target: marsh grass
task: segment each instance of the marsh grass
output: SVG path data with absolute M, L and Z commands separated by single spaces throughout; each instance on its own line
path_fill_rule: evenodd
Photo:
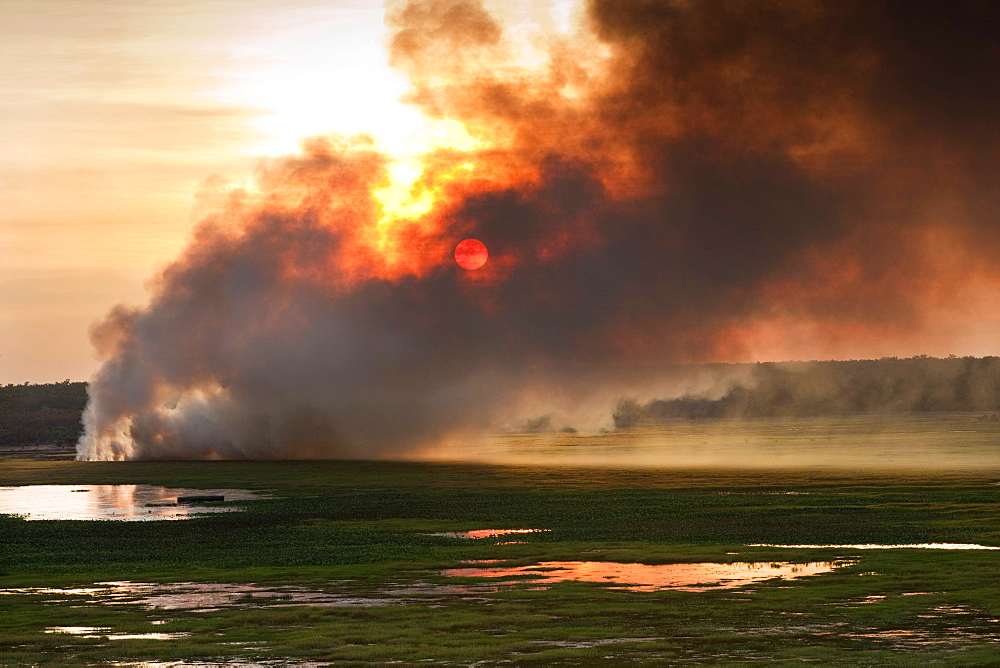
M 0 516 L 0 588 L 84 586 L 103 581 L 256 583 L 345 588 L 358 594 L 378 595 L 397 585 L 484 583 L 488 580 L 445 578 L 440 572 L 469 560 L 503 558 L 506 566 L 563 560 L 600 560 L 643 563 L 853 560 L 853 564 L 824 575 L 709 592 L 627 592 L 583 582 L 562 582 L 537 590 L 528 582 L 485 593 L 404 595 L 402 605 L 366 607 L 230 607 L 207 611 L 151 609 L 141 605 L 107 605 L 78 597 L 36 593 L 0 595 L 0 664 L 73 665 L 129 660 L 288 660 L 360 665 L 385 661 L 538 665 L 641 661 L 709 663 L 819 661 L 844 664 L 987 663 L 1000 652 L 1000 552 L 746 547 L 749 543 L 1000 543 L 1000 472 L 958 472 L 566 469 L 379 462 L 304 462 L 102 463 L 1 460 L 1 484 L 153 484 L 199 488 L 234 487 L 269 491 L 273 498 L 237 504 L 245 510 L 174 522 L 29 521 Z M 169 641 L 86 638 L 43 632 L 53 626 L 109 627 L 116 633 L 191 633 Z M 517 537 L 525 544 L 497 545 L 494 539 L 471 540 L 426 534 L 486 528 L 534 528 L 551 530 Z

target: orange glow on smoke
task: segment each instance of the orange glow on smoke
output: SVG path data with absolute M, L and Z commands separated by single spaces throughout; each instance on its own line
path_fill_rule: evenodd
M 408 275 L 421 276 L 438 264 L 445 255 L 443 248 L 449 242 L 441 239 L 442 223 L 434 214 L 446 198 L 445 191 L 472 178 L 476 167 L 472 157 L 463 152 L 448 151 L 453 160 L 447 165 L 437 164 L 428 156 L 398 158 L 387 169 L 385 182 L 372 191 L 379 213 L 371 228 L 367 244 L 380 261 L 381 269 L 377 274 L 383 278 L 392 279 Z
M 472 253 L 455 248 L 460 239 L 474 237 L 481 223 L 461 211 L 469 199 L 508 191 L 527 197 L 548 186 L 550 165 L 544 156 L 558 156 L 568 164 L 584 164 L 604 198 L 623 201 L 649 192 L 654 176 L 630 140 L 634 133 L 658 127 L 656 134 L 675 133 L 674 123 L 657 112 L 633 128 L 607 123 L 593 108 L 616 91 L 615 51 L 584 29 L 574 30 L 571 36 L 514 29 L 494 43 L 492 21 L 482 14 L 468 25 L 478 43 L 460 59 L 430 57 L 443 43 L 426 43 L 407 26 L 392 43 L 394 65 L 409 75 L 413 88 L 407 101 L 437 122 L 419 147 L 372 139 L 316 138 L 303 142 L 300 163 L 307 165 L 316 159 L 351 160 L 355 153 L 370 171 L 345 189 L 342 174 L 330 174 L 330 187 L 319 192 L 341 192 L 341 202 L 323 203 L 312 178 L 296 183 L 297 172 L 260 188 L 270 205 L 288 211 L 310 209 L 341 236 L 343 248 L 325 264 L 304 264 L 296 257 L 284 263 L 287 274 L 343 289 L 366 279 L 397 281 L 407 277 L 421 278 L 446 267 L 450 253 L 461 268 L 480 271 L 468 276 L 469 284 L 496 285 L 524 265 L 555 265 L 582 249 L 601 245 L 601 235 L 585 213 L 552 212 L 552 220 L 535 242 L 491 256 L 484 246 Z M 388 22 L 430 20 L 415 5 Z M 562 32 L 570 30 L 569 18 L 559 15 Z M 455 95 L 452 86 L 461 85 L 469 95 Z M 448 81 L 441 88 L 441 66 L 448 72 Z M 481 292 L 477 300 L 486 309 L 488 296 Z M 553 130 L 573 126 L 573 134 Z M 448 23 L 448 31 L 462 28 Z
M 505 27 L 475 3 L 457 3 L 456 14 L 435 14 L 435 3 L 404 3 L 387 21 L 396 32 L 389 45 L 393 64 L 411 79 L 407 102 L 436 123 L 419 147 L 398 141 L 323 138 L 304 141 L 302 155 L 287 161 L 304 169 L 265 170 L 256 193 L 230 215 L 236 220 L 255 204 L 270 213 L 309 212 L 339 234 L 342 246 L 310 263 L 292 251 L 281 261 L 285 274 L 345 290 L 360 280 L 419 278 L 450 268 L 449 255 L 465 270 L 479 270 L 464 277 L 466 287 L 495 286 L 525 270 L 556 267 L 608 244 L 617 231 L 592 208 L 566 205 L 589 187 L 594 200 L 616 210 L 622 220 L 643 216 L 644 198 L 683 200 L 683 162 L 667 162 L 656 152 L 685 138 L 710 139 L 722 163 L 772 148 L 805 174 L 837 179 L 877 162 L 891 148 L 861 95 L 830 95 L 826 87 L 802 89 L 764 52 L 739 60 L 704 60 L 691 72 L 678 70 L 666 94 L 640 65 L 626 41 L 599 35 L 559 14 L 555 33 L 516 23 Z M 919 223 L 873 220 L 851 223 L 839 239 L 824 239 L 792 252 L 755 286 L 748 312 L 732 317 L 711 317 L 698 327 L 678 312 L 676 322 L 638 306 L 627 321 L 611 322 L 593 335 L 593 347 L 613 350 L 625 359 L 658 359 L 664 343 L 650 331 L 670 329 L 673 361 L 872 355 L 886 351 L 921 325 L 921 317 L 942 291 L 947 299 L 969 274 L 967 259 L 944 262 L 940 243 L 931 255 L 924 247 Z M 501 203 L 529 201 L 549 197 L 541 223 L 516 240 L 470 252 L 456 242 L 478 236 L 493 240 L 467 205 L 482 196 Z M 664 215 L 649 247 L 680 254 L 699 233 L 684 209 Z M 866 48 L 844 56 L 841 86 L 849 93 L 870 78 L 875 62 Z M 567 296 L 544 280 L 535 284 L 534 302 L 560 304 Z M 552 186 L 563 170 L 582 165 L 589 182 Z M 322 184 L 304 168 L 323 160 L 332 164 Z M 799 100 L 792 106 L 768 104 L 771 95 Z M 750 101 L 742 100 L 746 81 L 759 81 Z M 633 96 L 660 92 L 641 106 L 629 103 Z M 484 311 L 493 303 L 486 290 L 475 295 Z M 789 16 L 810 26 L 815 17 L 794 11 Z M 885 294 L 903 295 L 899 305 L 885 306 Z M 872 348 L 874 338 L 886 339 L 886 346 Z M 884 269 L 881 257 L 899 256 Z

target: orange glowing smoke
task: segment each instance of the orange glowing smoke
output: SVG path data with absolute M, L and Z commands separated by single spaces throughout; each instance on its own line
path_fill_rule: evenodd
M 956 2 L 938 5 L 829 0 L 814 2 L 633 2 L 590 0 L 574 29 L 549 32 L 502 21 L 477 0 L 398 0 L 388 10 L 390 61 L 412 81 L 408 100 L 429 117 L 459 125 L 470 140 L 461 147 L 451 140 L 420 156 L 385 155 L 364 139 L 313 138 L 299 154 L 263 162 L 253 187 L 224 194 L 220 209 L 202 221 L 189 248 L 156 279 L 147 308 L 115 308 L 92 334 L 104 364 L 91 384 L 81 458 L 387 456 L 502 424 L 523 404 L 545 415 L 547 402 L 578 403 L 604 391 L 608 414 L 626 389 L 612 380 L 619 369 L 657 369 L 657 365 L 743 358 L 756 348 L 774 356 L 821 356 L 834 349 L 860 355 L 918 346 L 953 333 L 993 344 L 995 325 L 982 315 L 998 311 L 1000 239 L 995 220 L 1000 142 L 997 128 L 1000 10 L 994 3 Z M 493 251 L 477 271 L 455 271 L 451 260 L 486 259 L 487 251 L 455 253 L 460 241 L 485 238 Z M 563 382 L 580 369 L 596 369 L 590 384 Z M 956 307 L 954 295 L 975 296 L 975 307 Z M 943 327 L 943 315 L 964 320 Z

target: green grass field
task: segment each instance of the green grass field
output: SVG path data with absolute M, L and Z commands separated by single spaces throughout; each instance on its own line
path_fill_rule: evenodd
M 950 542 L 1000 546 L 1000 460 L 994 470 L 849 471 L 838 470 L 535 468 L 462 464 L 351 462 L 162 462 L 102 463 L 0 459 L 0 485 L 150 483 L 174 487 L 265 489 L 272 498 L 244 503 L 246 510 L 172 522 L 31 521 L 0 515 L 0 663 L 11 666 L 160 662 L 414 663 L 551 665 L 631 662 L 776 664 L 809 660 L 837 664 L 996 663 L 1000 650 L 1000 551 L 809 549 L 748 547 L 751 543 L 810 544 Z M 826 574 L 709 591 L 632 592 L 585 582 L 562 582 L 542 589 L 529 582 L 497 586 L 492 580 L 447 578 L 441 571 L 487 558 L 518 566 L 557 560 L 637 562 L 648 564 L 759 561 L 805 562 L 847 560 L 853 562 Z M 316 606 L 278 598 L 236 601 L 210 609 L 167 609 L 64 590 L 110 583 L 244 583 L 326 593 L 363 604 Z M 517 536 L 519 544 L 426 535 L 431 532 L 534 527 L 551 531 Z M 169 640 L 113 638 L 114 634 L 183 633 Z M 98 627 L 92 637 L 44 631 L 69 626 Z

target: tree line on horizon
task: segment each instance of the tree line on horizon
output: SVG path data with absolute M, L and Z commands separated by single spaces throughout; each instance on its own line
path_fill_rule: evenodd
M 893 357 L 871 360 L 790 362 L 721 365 L 721 372 L 743 377 L 732 382 L 722 396 L 686 395 L 673 399 L 655 399 L 646 403 L 627 398 L 619 402 L 613 416 L 616 428 L 626 428 L 667 421 L 718 418 L 811 417 L 868 414 L 893 414 L 947 412 L 1000 412 L 1000 356 L 935 358 L 924 355 L 904 359 Z
M 66 380 L 58 383 L 13 385 L 0 386 L 0 446 L 45 445 L 70 445 L 75 444 L 82 432 L 81 416 L 87 401 L 87 383 Z
M 667 421 L 718 418 L 809 417 L 866 414 L 893 414 L 943 412 L 988 412 L 994 420 L 1000 409 L 1000 356 L 939 358 L 920 356 L 910 358 L 888 358 L 864 360 L 710 365 L 715 372 L 736 377 L 721 396 L 687 395 L 672 399 L 655 399 L 644 404 L 629 398 L 619 402 L 613 415 L 616 428 L 627 428 Z M 87 382 L 65 382 L 0 386 L 0 446 L 47 445 L 73 445 L 82 433 L 81 416 L 87 402 Z

